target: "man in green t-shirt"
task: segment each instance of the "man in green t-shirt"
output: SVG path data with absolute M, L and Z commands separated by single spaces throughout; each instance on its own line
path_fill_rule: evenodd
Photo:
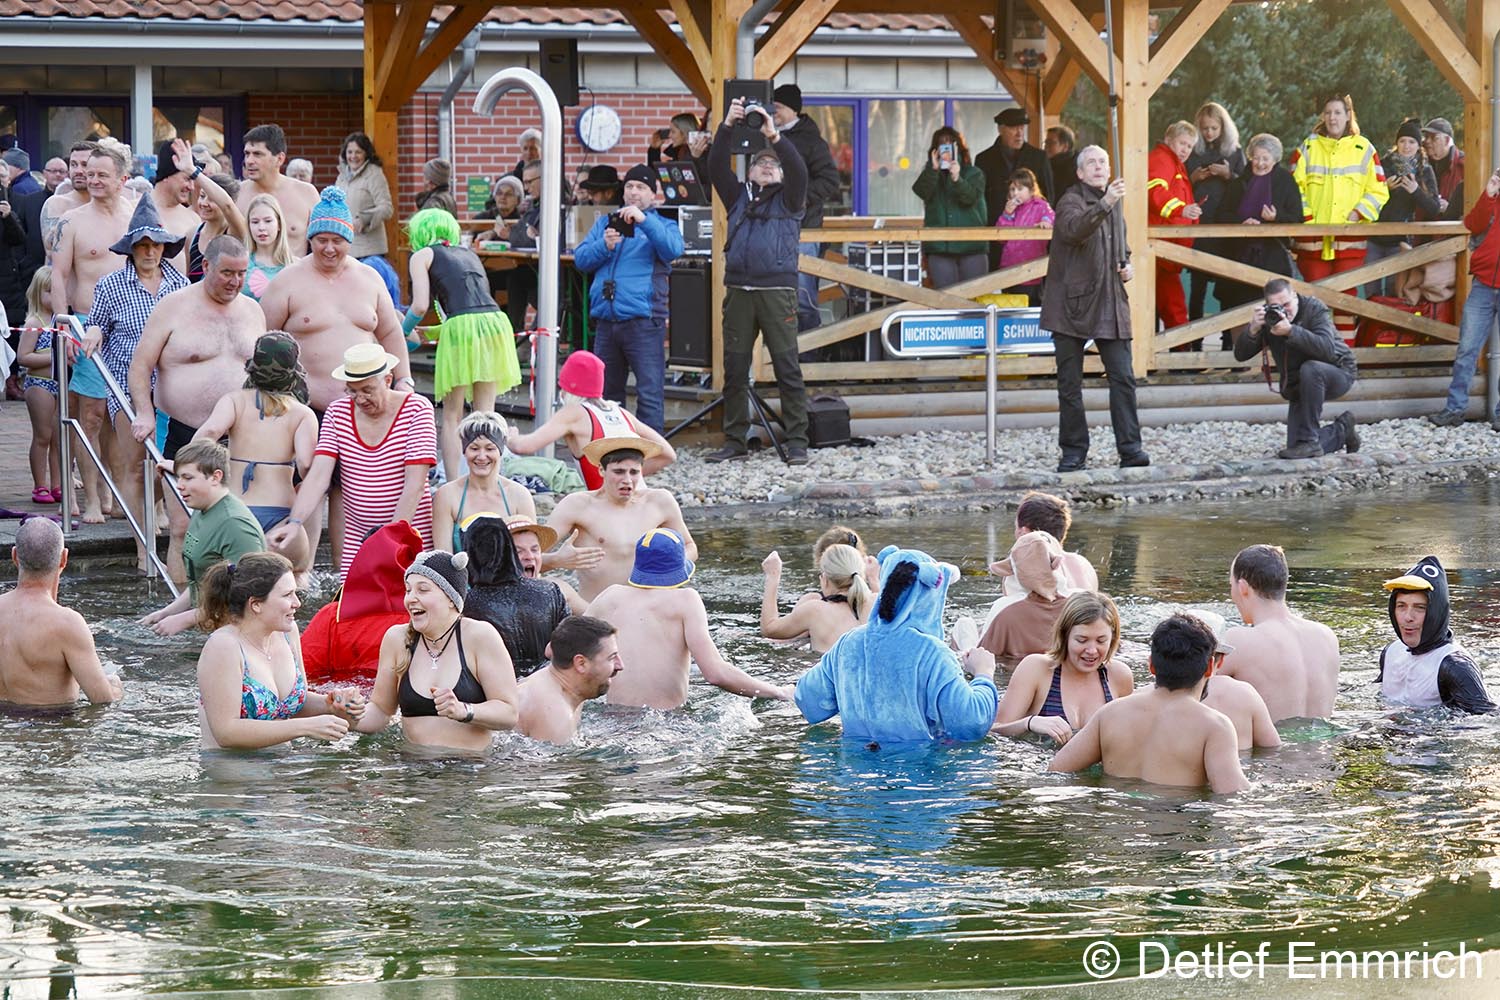
M 193 627 L 198 621 L 197 597 L 198 583 L 211 567 L 223 561 L 235 561 L 248 553 L 266 551 L 266 545 L 263 533 L 256 519 L 240 499 L 230 493 L 224 482 L 229 463 L 229 451 L 217 442 L 196 440 L 178 450 L 175 460 L 177 486 L 192 514 L 184 541 L 183 556 L 189 588 L 168 606 L 145 617 L 142 621 L 160 635 L 174 635 Z

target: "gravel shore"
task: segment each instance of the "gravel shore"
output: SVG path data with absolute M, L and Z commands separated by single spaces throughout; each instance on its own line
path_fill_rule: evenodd
M 979 508 L 1013 502 L 1015 492 L 1035 487 L 1059 490 L 1085 502 L 1129 502 L 1173 496 L 1228 496 L 1273 491 L 1370 488 L 1401 482 L 1453 480 L 1500 470 L 1500 435 L 1482 421 L 1441 429 L 1421 418 L 1360 425 L 1361 451 L 1355 455 L 1340 453 L 1302 461 L 1277 460 L 1274 453 L 1285 445 L 1285 425 L 1209 422 L 1143 428 L 1144 445 L 1154 464 L 1148 468 L 1119 470 L 1109 427 L 1092 428 L 1089 466 L 1082 472 L 1058 474 L 1055 429 L 1010 430 L 997 435 L 995 466 L 985 468 L 983 433 L 938 431 L 875 439 L 874 446 L 813 449 L 809 466 L 786 467 L 769 448 L 740 461 L 712 465 L 703 461 L 710 448 L 685 449 L 671 467 L 651 477 L 652 485 L 673 490 L 683 507 L 732 507 L 777 503 L 785 513 L 869 513 L 933 504 Z

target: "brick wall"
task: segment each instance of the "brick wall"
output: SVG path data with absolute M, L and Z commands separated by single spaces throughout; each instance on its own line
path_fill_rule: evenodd
M 288 146 L 287 160 L 299 157 L 312 161 L 314 169 L 314 184 L 320 188 L 336 181 L 340 143 L 347 134 L 363 129 L 361 98 L 357 93 L 276 94 L 249 94 L 247 100 L 247 127 L 270 123 L 279 124 L 286 133 Z
M 519 136 L 526 127 L 540 126 L 540 117 L 531 96 L 518 92 L 507 95 L 497 104 L 493 116 L 479 116 L 472 111 L 472 93 L 461 94 L 454 104 L 454 188 L 463 215 L 463 192 L 468 177 L 482 175 L 492 178 L 513 168 L 519 159 Z M 577 137 L 576 122 L 581 107 L 563 109 L 563 154 L 569 183 L 578 166 L 603 163 L 615 166 L 622 175 L 632 165 L 645 161 L 645 153 L 652 131 L 666 127 L 672 114 L 688 110 L 702 115 L 702 105 L 689 94 L 596 93 L 596 103 L 611 106 L 622 119 L 622 139 L 609 153 L 597 154 L 584 149 Z M 440 94 L 422 92 L 403 108 L 397 122 L 402 142 L 397 216 L 405 218 L 412 212 L 414 196 L 422 187 L 421 164 L 438 154 L 437 108 Z

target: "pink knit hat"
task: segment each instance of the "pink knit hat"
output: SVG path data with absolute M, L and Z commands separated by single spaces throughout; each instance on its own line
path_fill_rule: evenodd
M 563 365 L 559 377 L 559 385 L 561 389 L 574 395 L 587 399 L 603 397 L 605 365 L 594 353 L 578 350 L 570 353 Z

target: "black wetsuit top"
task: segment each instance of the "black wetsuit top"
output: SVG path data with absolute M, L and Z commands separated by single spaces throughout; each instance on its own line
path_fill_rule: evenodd
M 500 634 L 511 657 L 517 679 L 529 675 L 546 663 L 546 647 L 556 626 L 569 614 L 567 603 L 560 589 L 550 581 L 523 577 L 493 585 L 471 585 L 465 600 L 464 616 L 489 622 Z
M 460 664 L 460 673 L 453 689 L 455 696 L 461 701 L 471 705 L 482 703 L 488 699 L 483 688 L 468 667 L 462 640 L 461 620 L 455 627 L 455 638 Z M 398 703 L 403 717 L 434 717 L 438 715 L 434 699 L 417 693 L 410 681 L 410 668 L 402 673 L 398 693 Z M 408 652 L 413 656 L 422 637 L 418 636 Z
M 428 271 L 434 297 L 441 306 L 444 317 L 500 311 L 489 288 L 488 278 L 482 263 L 471 250 L 436 243 L 432 247 L 433 257 Z

